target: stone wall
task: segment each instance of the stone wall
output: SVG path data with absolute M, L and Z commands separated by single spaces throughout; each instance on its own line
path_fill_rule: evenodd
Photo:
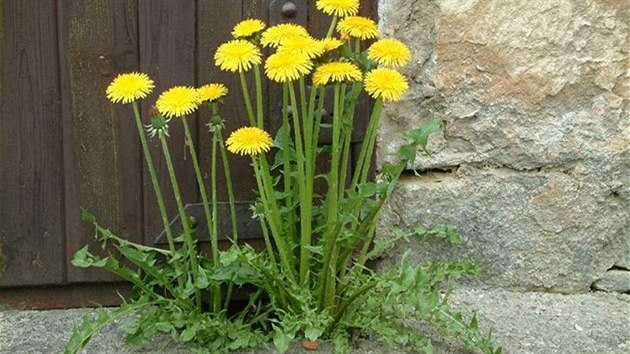
M 420 261 L 433 257 L 449 259 L 472 258 L 488 272 L 472 284 L 481 287 L 497 287 L 519 291 L 543 291 L 565 293 L 589 292 L 593 286 L 610 289 L 609 282 L 617 285 L 616 291 L 630 291 L 630 133 L 629 94 L 630 90 L 629 47 L 630 2 L 613 0 L 380 0 L 380 23 L 384 37 L 396 37 L 410 46 L 414 55 L 411 63 L 402 70 L 410 78 L 411 88 L 404 101 L 386 106 L 379 138 L 379 162 L 387 161 L 400 144 L 399 132 L 416 126 L 428 117 L 440 117 L 446 121 L 446 129 L 430 138 L 430 158 L 420 154 L 415 166 L 422 176 L 409 173 L 404 176 L 382 219 L 383 224 L 412 225 L 419 220 L 427 224 L 446 223 L 456 226 L 465 238 L 465 243 L 455 247 L 439 242 L 413 242 L 397 250 L 391 259 L 395 259 L 403 250 L 410 249 L 414 259 Z M 607 279 L 612 273 L 616 280 Z

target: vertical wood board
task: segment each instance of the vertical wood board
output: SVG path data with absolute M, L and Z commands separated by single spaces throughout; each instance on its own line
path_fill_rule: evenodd
M 64 206 L 63 183 L 62 128 L 60 101 L 56 9 L 53 0 L 32 2 L 17 0 L 3 0 L 2 5 L 2 106 L 0 120 L 0 286 L 62 283 L 64 279 Z
M 60 39 L 62 87 L 64 126 L 64 148 L 66 205 L 67 265 L 69 282 L 82 281 L 113 280 L 117 277 L 98 269 L 83 269 L 72 266 L 71 259 L 77 250 L 90 242 L 93 253 L 100 248 L 94 239 L 93 226 L 82 221 L 80 207 L 95 215 L 100 224 L 110 229 L 116 234 L 135 242 L 142 242 L 142 193 L 140 155 L 139 143 L 130 105 L 113 104 L 106 98 L 105 89 L 117 74 L 138 69 L 136 6 L 134 1 L 69 0 L 59 2 Z
M 195 76 L 195 17 L 196 5 L 194 0 L 173 1 L 163 0 L 138 0 L 140 62 L 141 71 L 146 73 L 157 83 L 154 93 L 142 102 L 141 111 L 146 125 L 150 123 L 149 111 L 160 93 L 174 86 L 194 86 L 196 81 Z M 170 124 L 168 143 L 184 204 L 196 202 L 198 198 L 198 191 L 191 159 L 185 145 L 184 130 L 180 118 L 174 118 Z M 159 210 L 148 170 L 144 167 L 144 226 L 146 243 L 151 243 L 156 235 L 160 233 L 163 227 Z M 160 143 L 157 137 L 150 141 L 154 162 L 170 216 L 177 215 L 176 205 Z M 196 115 L 187 117 L 193 137 L 197 136 Z

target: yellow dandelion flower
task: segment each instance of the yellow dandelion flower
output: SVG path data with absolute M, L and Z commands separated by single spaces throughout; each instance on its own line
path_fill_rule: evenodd
M 359 7 L 359 0 L 317 0 L 316 5 L 317 9 L 329 15 L 341 17 L 355 15 L 358 13 Z
M 189 114 L 196 110 L 200 102 L 200 97 L 198 93 L 198 90 L 192 87 L 182 86 L 175 86 L 163 92 L 158 99 L 156 103 L 156 107 L 159 113 L 168 118 L 179 117 Z
M 146 97 L 151 93 L 154 87 L 154 82 L 144 73 L 133 72 L 118 75 L 110 84 L 107 88 L 106 91 L 107 98 L 113 103 L 117 103 L 121 102 L 126 104 Z
M 247 71 L 251 69 L 253 65 L 261 64 L 261 53 L 258 47 L 249 41 L 239 39 L 230 41 L 219 46 L 214 57 L 215 63 L 221 70 L 234 72 L 241 71 Z
M 217 83 L 210 83 L 212 84 L 207 84 L 200 87 L 197 90 L 200 102 L 211 101 L 215 101 L 224 96 L 228 93 L 228 89 L 225 85 Z
M 347 35 L 352 37 L 359 38 L 363 40 L 368 39 L 375 38 L 379 36 L 379 30 L 377 24 L 372 20 L 368 18 L 359 16 L 350 16 L 344 18 L 340 20 L 337 26 L 337 30 L 343 35 Z
M 308 56 L 302 53 L 286 51 L 278 51 L 278 52 L 268 57 L 265 66 L 265 71 L 268 77 L 274 81 L 283 83 L 284 82 L 293 81 L 309 73 L 312 69 L 313 65 Z
M 362 80 L 362 71 L 355 65 L 348 62 L 329 62 L 331 63 L 324 64 L 318 67 L 313 74 L 313 83 L 317 86 L 323 86 L 331 82 L 354 82 Z
M 241 155 L 251 155 L 249 156 L 257 155 L 261 153 L 269 151 L 272 145 L 273 141 L 269 133 L 257 127 L 242 127 L 232 133 L 226 141 L 227 150 L 233 153 Z
M 302 26 L 289 23 L 284 23 L 270 27 L 262 33 L 261 40 L 261 44 L 265 47 L 278 47 L 282 42 L 288 38 L 296 36 L 300 36 L 302 37 L 309 36 L 308 31 Z
M 315 39 L 310 36 L 294 36 L 285 39 L 279 46 L 278 51 L 286 51 L 295 52 L 307 55 L 311 59 L 321 56 L 324 52 L 324 46 L 320 41 Z
M 390 67 L 398 67 L 406 65 L 409 61 L 411 57 L 410 51 L 405 44 L 395 39 L 381 39 L 370 46 L 367 53 L 368 58 L 382 65 Z
M 267 26 L 263 21 L 256 19 L 246 19 L 237 24 L 233 29 L 232 34 L 235 38 L 248 37 L 253 35 L 263 30 Z
M 338 48 L 343 45 L 343 43 L 340 39 L 332 38 L 329 37 L 324 39 L 320 40 L 320 42 L 322 46 L 325 53 L 332 51 Z
M 396 70 L 387 68 L 378 68 L 369 72 L 366 76 L 364 82 L 366 92 L 372 97 L 376 99 L 381 99 L 385 101 L 399 101 L 408 89 L 408 84 L 406 78 Z

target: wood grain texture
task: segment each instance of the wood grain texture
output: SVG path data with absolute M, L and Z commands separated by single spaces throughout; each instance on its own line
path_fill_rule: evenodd
M 70 262 L 75 252 L 89 242 L 94 252 L 100 248 L 95 240 L 93 226 L 82 221 L 80 208 L 84 208 L 96 216 L 100 223 L 122 237 L 137 242 L 142 242 L 142 193 L 140 155 L 139 143 L 130 105 L 110 104 L 105 95 L 105 89 L 117 73 L 136 70 L 138 61 L 135 11 L 137 7 L 134 1 L 69 0 L 60 2 L 59 14 L 60 26 L 60 37 L 61 63 L 64 128 L 64 148 L 66 204 L 67 266 L 68 282 L 107 280 L 115 280 L 115 276 L 98 269 L 85 269 L 74 267 Z
M 196 4 L 194 0 L 173 1 L 165 0 L 138 0 L 140 65 L 141 71 L 147 73 L 156 83 L 155 93 L 143 101 L 141 108 L 145 123 L 150 123 L 149 110 L 161 92 L 171 87 L 180 85 L 195 86 L 195 18 Z M 170 124 L 168 141 L 184 204 L 198 201 L 198 190 L 191 159 L 185 145 L 184 131 L 181 122 L 175 118 Z M 149 173 L 145 167 L 144 172 L 144 226 L 146 243 L 151 243 L 163 228 Z M 177 215 L 175 201 L 159 141 L 156 137 L 150 141 L 153 153 L 154 161 L 170 215 Z M 197 135 L 197 126 L 196 114 L 188 117 L 193 137 Z
M 60 101 L 56 9 L 54 0 L 41 1 L 3 0 L 2 5 L 2 106 L 0 120 L 0 286 L 44 284 L 61 283 L 64 279 L 64 218 L 62 128 Z

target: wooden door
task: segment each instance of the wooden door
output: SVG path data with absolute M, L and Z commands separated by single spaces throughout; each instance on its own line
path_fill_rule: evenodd
M 0 83 L 0 306 L 39 308 L 78 306 L 94 301 L 116 303 L 115 288 L 123 291 L 128 287 L 104 271 L 72 267 L 70 262 L 74 253 L 93 238 L 93 229 L 80 220 L 80 207 L 86 208 L 115 233 L 136 242 L 160 243 L 161 223 L 150 180 L 143 161 L 130 107 L 121 105 L 111 106 L 103 92 L 118 72 L 143 71 L 156 81 L 155 93 L 141 106 L 144 116 L 161 91 L 175 85 L 200 85 L 210 82 L 224 82 L 231 91 L 222 109 L 227 133 L 247 123 L 237 77 L 220 71 L 213 65 L 213 55 L 218 45 L 228 40 L 233 25 L 244 18 L 255 17 L 273 24 L 290 21 L 306 25 L 317 37 L 324 34 L 330 20 L 315 9 L 315 0 L 18 0 L 0 0 L 1 23 Z M 173 123 L 169 142 L 185 201 L 193 204 L 200 200 L 189 158 L 186 154 L 183 131 Z M 239 173 L 235 181 L 236 198 L 244 204 L 253 199 L 254 182 L 247 159 L 233 157 L 232 168 Z M 209 166 L 210 141 L 206 126 L 207 112 L 202 110 L 190 118 L 202 165 Z M 267 117 L 279 117 L 278 86 L 265 87 L 268 92 Z M 154 141 L 155 160 L 164 194 L 171 195 L 165 167 Z M 362 15 L 376 17 L 376 0 L 363 0 Z M 177 215 L 174 202 L 170 199 L 167 206 L 172 215 Z M 248 209 L 243 206 L 241 218 L 249 220 Z M 227 201 L 224 187 L 220 192 L 221 200 Z M 358 144 L 362 134 L 357 134 L 354 139 Z

